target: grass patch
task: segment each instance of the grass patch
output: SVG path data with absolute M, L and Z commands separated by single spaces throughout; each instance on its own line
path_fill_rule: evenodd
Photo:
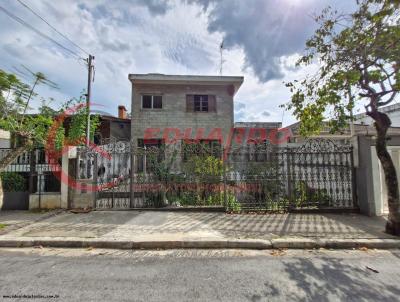
M 4 224 L 0 223 L 0 229 L 2 229 L 6 227 L 6 224 Z

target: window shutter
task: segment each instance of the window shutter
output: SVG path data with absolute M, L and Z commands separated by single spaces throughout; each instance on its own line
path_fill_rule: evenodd
M 186 111 L 189 112 L 194 112 L 194 95 L 186 95 Z
M 208 107 L 209 112 L 214 112 L 218 111 L 216 109 L 216 96 L 214 95 L 209 95 L 208 97 L 209 109 Z

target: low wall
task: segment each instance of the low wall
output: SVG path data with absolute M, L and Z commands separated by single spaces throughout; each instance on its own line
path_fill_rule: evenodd
M 31 194 L 29 197 L 29 209 L 53 209 L 61 208 L 61 193 L 41 193 L 40 195 L 38 194 Z M 39 206 L 40 203 L 40 208 Z
M 3 210 L 28 210 L 29 206 L 29 192 L 4 192 L 2 198 L 0 194 L 0 209 Z
M 74 208 L 92 208 L 94 204 L 95 198 L 95 193 L 91 192 L 87 193 L 73 192 L 72 194 L 72 198 L 71 207 Z
M 379 216 L 387 214 L 387 198 L 386 185 L 384 179 L 384 175 L 378 158 L 376 154 L 375 142 L 376 136 L 359 135 L 355 158 L 357 158 L 358 165 L 356 171 L 356 189 L 358 202 L 361 213 L 370 216 Z M 394 163 L 397 171 L 399 182 L 400 180 L 400 136 L 390 135 L 387 141 L 387 147 Z

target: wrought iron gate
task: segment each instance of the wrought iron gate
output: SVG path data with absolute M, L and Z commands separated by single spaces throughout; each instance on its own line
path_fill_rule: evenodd
M 101 146 L 96 150 L 91 151 L 94 156 L 93 178 L 97 186 L 96 199 L 96 208 L 111 208 L 115 209 L 201 206 L 223 208 L 229 211 L 247 211 L 251 210 L 286 211 L 297 209 L 324 209 L 328 208 L 345 209 L 356 207 L 353 186 L 353 161 L 351 144 L 338 144 L 326 139 L 312 139 L 301 145 L 278 146 L 267 143 L 250 145 L 224 150 L 218 145 L 181 145 L 134 148 L 127 142 L 117 142 Z
M 93 178 L 95 181 L 96 186 L 95 201 L 96 208 L 102 209 L 106 208 L 121 209 L 127 209 L 131 208 L 131 148 L 129 142 L 120 141 L 103 145 L 94 150 L 94 159 Z
M 227 190 L 240 203 L 237 207 L 243 210 L 259 210 L 288 211 L 298 209 L 351 209 L 356 208 L 356 200 L 353 189 L 354 181 L 352 146 L 348 144 L 337 144 L 327 139 L 311 139 L 301 145 L 290 144 L 284 147 L 268 144 L 252 145 L 239 148 L 230 151 L 227 162 L 229 172 L 227 179 L 228 185 Z

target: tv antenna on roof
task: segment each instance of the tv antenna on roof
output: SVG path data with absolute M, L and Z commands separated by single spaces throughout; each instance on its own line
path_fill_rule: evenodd
M 220 71 L 219 69 L 220 76 L 222 76 L 223 70 L 223 65 L 224 61 L 223 56 L 224 45 L 224 41 L 223 39 L 220 45 Z

